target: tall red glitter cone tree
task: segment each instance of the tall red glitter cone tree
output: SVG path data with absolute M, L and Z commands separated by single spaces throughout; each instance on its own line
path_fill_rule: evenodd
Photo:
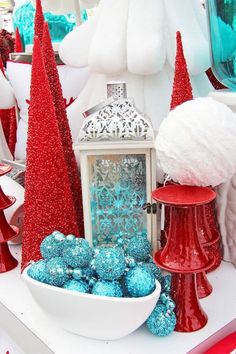
M 14 51 L 18 53 L 21 52 L 25 51 L 23 50 L 23 46 L 22 44 L 20 35 L 18 27 L 17 26 L 15 33 L 15 44 Z
M 192 90 L 186 61 L 184 55 L 183 47 L 182 42 L 181 33 L 178 31 L 176 34 L 176 38 L 177 46 L 175 64 L 175 71 L 173 87 L 170 108 L 173 109 L 177 106 L 189 100 L 193 100 Z
M 72 146 L 72 139 L 66 111 L 65 104 L 63 97 L 62 89 L 54 55 L 50 34 L 47 22 L 44 23 L 43 42 L 42 47 L 46 71 L 48 76 L 49 83 L 53 99 L 58 125 L 59 130 L 64 151 L 65 160 L 67 165 L 71 189 L 76 212 L 77 214 L 77 219 L 79 227 L 79 235 L 84 236 L 83 214 L 82 199 L 82 193 L 81 188 L 80 177 L 74 153 Z
M 44 21 L 44 17 L 42 7 L 41 0 L 36 0 L 36 8 L 34 24 L 34 35 L 39 37 L 40 43 L 41 44 L 42 44 L 43 32 Z
M 65 160 L 53 102 L 45 67 L 39 39 L 35 36 L 32 63 L 32 67 L 28 131 L 27 148 L 25 186 L 25 194 L 24 213 L 25 211 L 23 238 L 22 253 L 22 265 L 23 269 L 31 260 L 35 261 L 41 259 L 40 250 L 40 245 L 44 237 L 56 230 L 58 230 L 66 234 L 73 234 L 78 235 L 78 228 L 75 210 L 69 181 L 67 168 Z

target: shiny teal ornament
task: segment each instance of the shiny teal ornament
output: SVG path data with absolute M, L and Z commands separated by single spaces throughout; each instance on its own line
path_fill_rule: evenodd
M 126 265 L 130 268 L 132 268 L 136 266 L 137 264 L 137 263 L 133 257 L 127 256 L 126 258 L 125 256 Z
M 174 312 L 172 311 L 168 311 L 165 305 L 161 304 L 158 304 L 153 311 L 146 322 L 146 325 L 149 331 L 153 334 L 162 337 L 167 336 L 174 331 L 176 324 L 176 317 Z
M 94 266 L 95 270 L 100 278 L 104 280 L 108 280 L 111 281 L 119 279 L 124 273 L 126 267 L 125 258 L 123 251 L 119 248 L 102 248 L 99 253 L 95 258 Z
M 56 257 L 47 261 L 46 268 L 46 281 L 48 284 L 60 287 L 64 285 L 63 284 L 69 280 L 68 268 L 66 264 L 61 257 Z
M 163 276 L 161 280 L 161 292 L 163 292 L 170 293 L 171 287 L 171 275 L 165 275 L 167 276 Z
M 166 306 L 167 310 L 169 310 L 173 311 L 175 307 L 175 303 L 172 299 L 170 295 L 168 293 L 164 293 L 164 292 L 160 294 L 159 301 L 157 302 L 164 304 Z
M 162 278 L 162 273 L 160 268 L 156 266 L 153 262 L 148 262 L 150 263 L 142 263 L 143 266 L 153 274 L 156 279 L 160 282 L 161 282 Z
M 46 269 L 46 262 L 45 260 L 41 260 L 32 264 L 31 265 L 27 272 L 28 276 L 35 280 L 39 281 L 40 282 L 45 283 L 47 282 Z
M 72 267 L 75 268 L 87 267 L 91 261 L 93 256 L 93 251 L 88 244 L 89 243 L 85 240 L 83 239 L 79 239 L 74 242 L 73 241 L 71 246 L 66 246 L 63 251 L 62 255 L 63 259 L 67 265 Z
M 52 234 L 48 236 L 42 241 L 42 242 L 40 246 L 40 250 L 42 257 L 46 260 L 48 260 L 52 258 L 59 257 L 62 255 L 63 248 L 64 246 L 64 241 L 66 239 L 61 236 L 64 234 Z
M 95 272 L 94 271 L 91 266 L 89 266 L 85 268 L 74 268 L 72 272 L 72 277 L 77 280 L 82 280 L 80 279 L 88 280 L 93 277 Z
M 88 293 L 89 291 L 89 287 L 87 283 L 84 281 L 82 280 L 78 281 L 73 279 L 68 281 L 63 285 L 63 288 L 69 290 L 76 291 L 84 293 Z
M 98 280 L 94 285 L 91 293 L 95 295 L 113 297 L 122 297 L 123 295 L 122 289 L 120 284 L 116 281 L 111 281 Z
M 146 237 L 140 236 L 134 236 L 129 240 L 127 245 L 126 252 L 127 255 L 132 257 L 138 262 L 143 262 L 149 260 L 150 255 L 151 251 L 151 244 L 147 239 Z
M 155 278 L 153 274 L 143 266 L 139 265 L 135 267 L 130 269 L 125 276 L 125 286 L 127 290 L 129 295 L 132 297 L 140 297 L 148 295 L 154 291 L 155 287 Z

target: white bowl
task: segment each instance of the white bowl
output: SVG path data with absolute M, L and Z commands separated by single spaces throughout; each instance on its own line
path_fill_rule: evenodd
M 31 278 L 27 275 L 27 271 L 30 267 L 26 267 L 22 276 L 35 301 L 41 308 L 45 312 L 56 321 L 58 325 L 66 330 L 86 337 L 103 340 L 113 340 L 121 338 L 133 332 L 144 323 L 153 310 L 158 300 L 161 290 L 160 284 L 157 280 L 155 290 L 148 296 L 136 298 L 121 298 L 100 296 L 72 291 L 48 285 L 37 281 Z

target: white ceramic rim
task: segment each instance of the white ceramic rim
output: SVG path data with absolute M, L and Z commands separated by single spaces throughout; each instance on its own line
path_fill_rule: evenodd
M 158 280 L 156 280 L 156 286 L 154 291 L 150 294 L 146 296 L 140 297 L 135 297 L 131 298 L 127 297 L 121 297 L 123 298 L 115 297 L 101 296 L 90 294 L 75 291 L 71 290 L 69 291 L 66 289 L 42 283 L 28 276 L 27 272 L 31 265 L 28 265 L 24 270 L 21 275 L 22 278 L 27 282 L 42 288 L 47 289 L 50 291 L 55 291 L 61 293 L 66 295 L 64 296 L 69 296 L 71 295 L 79 297 L 92 299 L 99 301 L 115 302 L 119 303 L 124 302 L 136 302 L 136 303 L 149 301 L 151 298 L 155 298 L 161 291 L 161 286 Z

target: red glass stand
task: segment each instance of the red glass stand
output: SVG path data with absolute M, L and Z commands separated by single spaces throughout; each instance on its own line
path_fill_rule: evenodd
M 17 227 L 9 225 L 5 217 L 3 210 L 11 206 L 15 203 L 16 199 L 13 197 L 6 196 L 0 186 L 0 273 L 6 272 L 11 270 L 15 268 L 18 263 L 16 259 L 11 255 L 7 242 L 15 238 L 19 231 Z M 11 170 L 10 166 L 4 164 L 0 164 L 0 176 L 1 176 L 7 173 Z
M 157 265 L 173 274 L 172 279 L 171 292 L 172 296 L 176 303 L 176 314 L 177 320 L 176 331 L 185 332 L 190 332 L 198 330 L 205 326 L 207 322 L 207 316 L 202 309 L 198 299 L 198 295 L 196 285 L 196 274 L 204 272 L 212 266 L 213 261 L 209 260 L 200 241 L 199 234 L 198 218 L 199 208 L 215 199 L 216 193 L 209 188 L 177 185 L 170 185 L 153 191 L 152 196 L 154 200 L 168 206 L 170 214 L 168 235 L 166 244 L 163 250 L 158 251 L 155 255 L 154 259 Z

